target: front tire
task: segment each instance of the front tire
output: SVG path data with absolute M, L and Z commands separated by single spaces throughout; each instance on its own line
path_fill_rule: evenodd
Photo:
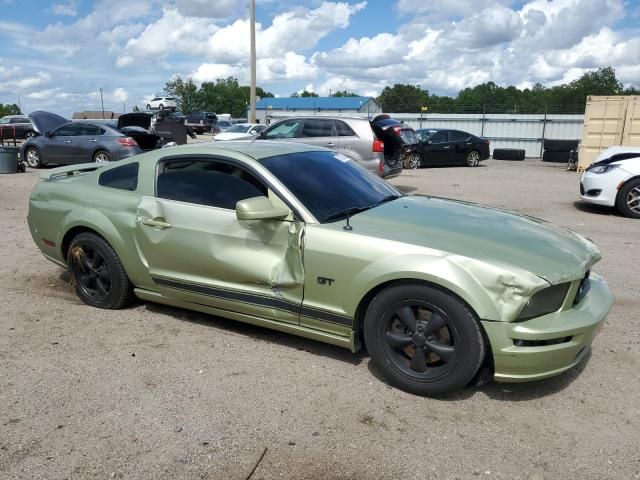
M 160 110 L 164 110 L 164 105 L 162 104 L 160 104 L 159 108 Z
M 640 219 L 640 178 L 638 178 L 627 182 L 620 190 L 617 197 L 616 205 L 618 209 L 624 216 L 632 218 Z
M 85 303 L 93 307 L 107 309 L 119 309 L 131 302 L 132 296 L 132 286 L 119 258 L 111 246 L 101 237 L 92 233 L 86 232 L 78 235 L 71 242 L 67 255 L 67 263 L 74 282 L 77 295 Z
M 104 150 L 100 150 L 96 151 L 93 157 L 93 162 L 96 163 L 107 163 L 111 161 L 111 158 L 108 152 Z
M 480 161 L 480 154 L 479 152 L 474 150 L 474 151 L 469 152 L 466 158 L 466 165 L 470 167 L 476 167 L 479 165 Z
M 24 139 L 27 140 L 32 138 L 37 134 L 33 131 L 29 130 L 30 131 L 26 131 L 24 135 Z
M 149 104 L 147 104 L 146 108 L 148 109 L 146 110 L 151 110 L 151 105 Z
M 440 395 L 461 389 L 470 382 L 479 369 L 485 354 L 485 345 L 478 320 L 465 304 L 448 293 L 425 285 L 405 283 L 386 288 L 376 296 L 367 309 L 364 322 L 364 339 L 372 360 L 390 382 L 399 388 L 418 395 Z
M 33 147 L 28 147 L 25 151 L 25 159 L 28 165 L 32 168 L 41 168 L 43 164 L 42 159 L 39 152 L 37 148 Z

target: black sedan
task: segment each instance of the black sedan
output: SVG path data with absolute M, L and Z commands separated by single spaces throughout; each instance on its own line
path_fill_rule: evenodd
M 474 167 L 479 165 L 479 162 L 490 157 L 489 140 L 471 134 L 464 131 L 432 128 L 415 130 L 420 142 L 417 147 L 418 156 L 411 156 L 403 167 L 415 169 L 425 166 L 453 165 L 457 164 Z

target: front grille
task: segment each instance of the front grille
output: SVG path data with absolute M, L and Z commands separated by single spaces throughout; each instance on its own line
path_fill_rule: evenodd
M 590 281 L 589 279 L 590 271 L 587 271 L 585 275 L 581 281 L 575 297 L 573 303 L 574 306 L 580 303 L 584 298 L 587 294 L 590 288 Z

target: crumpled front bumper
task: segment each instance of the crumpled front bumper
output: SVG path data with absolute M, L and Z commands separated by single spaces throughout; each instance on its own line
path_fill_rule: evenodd
M 494 376 L 495 381 L 512 382 L 520 382 L 543 379 L 557 375 L 571 368 L 580 362 L 588 352 L 593 338 L 612 307 L 613 297 L 605 280 L 596 274 L 590 273 L 590 290 L 583 300 L 572 308 L 521 322 L 502 322 L 486 321 L 482 322 L 491 345 L 495 369 Z

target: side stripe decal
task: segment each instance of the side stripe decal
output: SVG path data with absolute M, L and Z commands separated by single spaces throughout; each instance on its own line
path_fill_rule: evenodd
M 316 308 L 304 306 L 285 300 L 261 295 L 222 289 L 203 285 L 182 282 L 159 277 L 152 277 L 153 281 L 158 285 L 189 292 L 228 300 L 271 308 L 288 312 L 311 318 L 341 325 L 351 327 L 353 323 L 352 318 L 344 316 Z

